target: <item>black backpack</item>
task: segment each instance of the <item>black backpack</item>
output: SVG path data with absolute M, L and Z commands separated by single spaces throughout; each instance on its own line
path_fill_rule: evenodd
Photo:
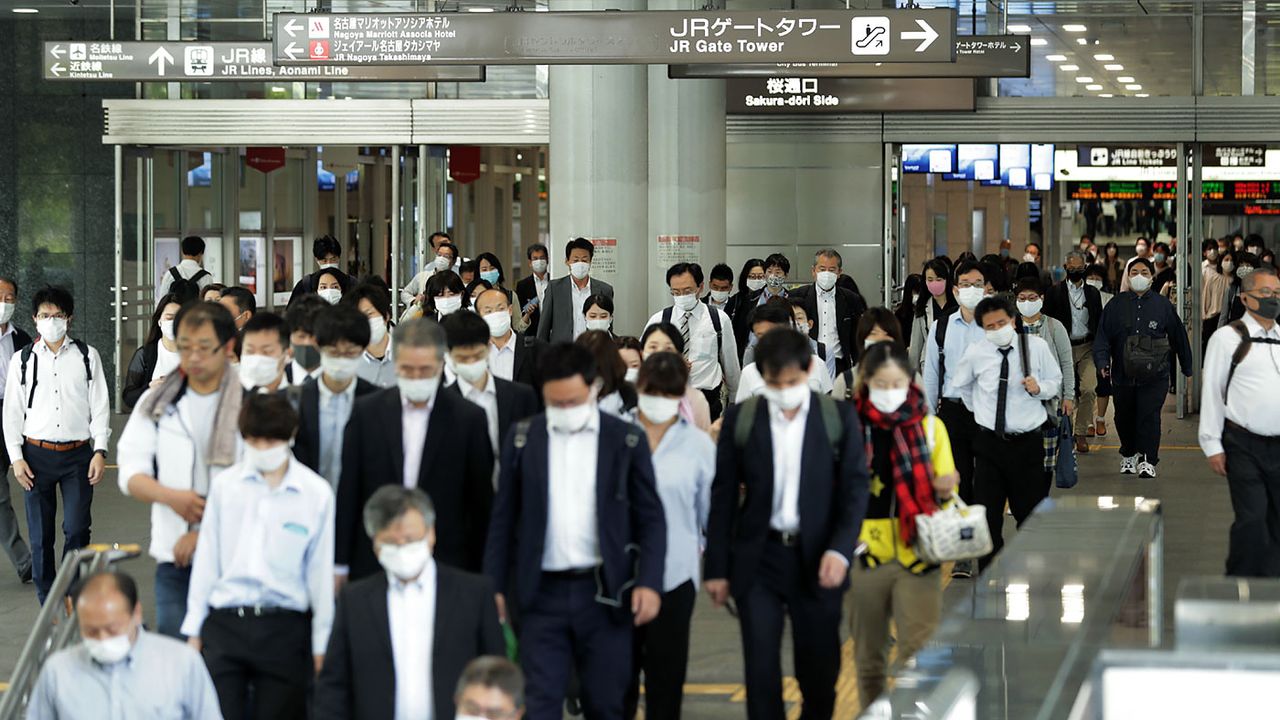
M 1253 344 L 1258 343 L 1272 345 L 1280 345 L 1280 340 L 1269 338 L 1255 338 L 1250 335 L 1247 328 L 1241 320 L 1229 322 L 1228 326 L 1237 332 L 1241 341 L 1233 353 L 1224 390 L 1224 396 L 1223 401 L 1225 405 L 1229 396 L 1230 383 L 1238 366 L 1248 354 Z
M 719 362 L 723 352 L 723 348 L 722 327 L 719 315 L 716 308 L 712 308 L 708 306 L 708 310 L 714 330 L 716 334 L 717 344 L 717 361 Z M 672 318 L 674 309 L 672 306 L 667 306 L 662 313 L 661 322 L 670 323 Z
M 945 383 L 945 374 L 946 370 L 945 363 L 945 340 L 950 317 L 959 310 L 959 306 L 955 305 L 943 311 L 941 315 L 935 314 L 935 329 L 934 336 L 939 350 L 938 371 L 938 394 L 941 399 Z
M 32 381 L 29 387 L 27 409 L 32 408 L 35 390 L 38 384 L 38 356 L 34 356 L 34 342 L 26 345 L 20 350 L 20 374 L 22 387 L 27 388 L 27 368 L 30 360 L 35 357 L 32 373 Z M 87 385 L 92 385 L 92 374 L 89 355 L 89 349 L 86 343 L 78 339 L 67 339 L 82 355 Z M 35 342 L 40 341 L 37 337 Z

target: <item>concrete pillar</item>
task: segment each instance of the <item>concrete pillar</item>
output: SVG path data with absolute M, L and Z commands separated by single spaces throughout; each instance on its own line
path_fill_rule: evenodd
M 645 240 L 648 251 L 648 308 L 651 313 L 671 303 L 665 280 L 666 265 L 657 253 L 657 236 L 662 235 L 697 235 L 700 239 L 700 263 L 706 276 L 716 263 L 726 261 L 726 151 L 725 90 L 723 80 L 672 80 L 667 78 L 667 66 L 655 65 L 648 68 L 649 206 L 649 233 Z M 703 3 L 690 0 L 649 0 L 649 10 L 700 10 Z
M 551 273 L 556 278 L 567 274 L 563 251 L 566 242 L 576 236 L 617 239 L 613 271 L 606 271 L 601 262 L 592 275 L 613 285 L 617 303 L 615 327 L 620 334 L 638 334 L 649 314 L 647 299 L 648 255 L 647 251 L 648 221 L 648 70 L 645 66 L 557 65 L 550 68 L 550 129 L 549 176 Z M 645 10 L 644 0 L 550 0 L 551 11 L 588 10 Z

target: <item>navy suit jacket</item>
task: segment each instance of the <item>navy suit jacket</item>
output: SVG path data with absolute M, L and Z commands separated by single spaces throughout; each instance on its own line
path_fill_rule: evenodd
M 756 403 L 756 415 L 746 447 L 738 449 L 733 430 L 741 404 L 728 407 L 717 451 L 717 472 L 712 488 L 704 572 L 705 579 L 729 579 L 731 594 L 739 597 L 752 586 L 768 536 L 773 507 L 774 464 L 768 402 Z M 852 562 L 868 500 L 869 482 L 864 435 L 857 415 L 847 403 L 837 402 L 843 423 L 839 461 L 835 458 L 824 426 L 818 396 L 811 394 L 804 438 L 799 498 L 800 544 L 807 587 L 818 592 L 818 571 L 823 553 L 833 549 Z
M 320 450 L 320 392 L 318 384 L 321 379 L 310 379 L 299 388 L 299 405 L 296 409 L 299 414 L 299 425 L 293 449 L 294 458 L 319 474 Z M 355 399 L 379 391 L 379 387 L 360 378 L 356 378 Z M 343 438 L 339 437 L 336 441 L 341 442 Z
M 639 427 L 601 412 L 596 477 L 596 503 L 602 570 L 603 596 L 616 601 L 619 614 L 630 618 L 629 590 L 636 585 L 662 593 L 666 546 L 666 527 L 662 505 L 658 496 L 647 438 Z M 528 608 L 536 595 L 541 578 L 548 512 L 549 439 L 545 413 L 531 417 L 523 448 L 518 447 L 519 425 L 506 436 L 503 446 L 499 486 L 490 521 L 484 568 L 498 592 L 514 598 L 516 608 Z M 508 588 L 509 572 L 514 565 L 514 588 Z

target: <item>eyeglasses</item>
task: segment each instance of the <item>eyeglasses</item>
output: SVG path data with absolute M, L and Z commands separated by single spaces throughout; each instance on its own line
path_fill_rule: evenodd
M 679 297 L 695 295 L 698 293 L 697 288 L 686 288 L 682 289 L 671 289 L 670 294 L 674 297 Z
M 177 351 L 180 356 L 189 356 L 193 355 L 210 356 L 215 355 L 222 346 L 210 343 L 205 343 L 193 345 L 189 343 L 184 344 L 180 340 L 177 345 Z
M 1280 297 L 1280 293 L 1277 293 L 1274 289 L 1254 290 L 1249 293 L 1256 298 L 1263 299 L 1270 299 Z
M 69 318 L 65 313 L 59 312 L 54 314 L 42 313 L 38 313 L 35 318 L 39 320 L 58 319 L 65 320 Z
M 981 281 L 977 282 L 960 281 L 956 283 L 956 287 L 961 289 L 974 288 L 985 288 L 985 282 Z

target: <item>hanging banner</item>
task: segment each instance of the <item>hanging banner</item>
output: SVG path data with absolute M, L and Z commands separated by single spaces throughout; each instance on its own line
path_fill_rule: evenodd
M 477 146 L 451 146 L 449 150 L 449 172 L 452 179 L 461 184 L 468 184 L 478 179 L 481 174 L 481 148 Z
M 245 153 L 246 165 L 265 174 L 269 173 L 284 167 L 286 159 L 286 152 L 284 147 L 247 147 Z

